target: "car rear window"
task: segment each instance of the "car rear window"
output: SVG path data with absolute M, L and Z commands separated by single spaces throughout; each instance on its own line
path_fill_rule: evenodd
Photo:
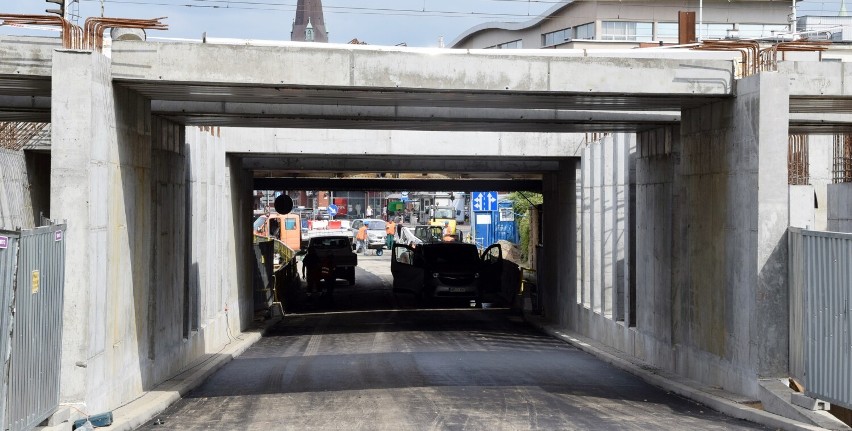
M 309 245 L 322 248 L 343 248 L 349 246 L 349 242 L 348 238 L 314 238 Z
M 423 251 L 424 258 L 429 265 L 443 265 L 447 264 L 460 265 L 475 265 L 479 263 L 479 258 L 476 247 L 468 244 L 442 244 L 432 247 L 425 247 Z

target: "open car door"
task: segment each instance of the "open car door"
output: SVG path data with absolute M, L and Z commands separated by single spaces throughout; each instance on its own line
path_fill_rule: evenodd
M 484 251 L 481 256 L 482 265 L 480 274 L 481 284 L 481 290 L 483 294 L 498 294 L 502 292 L 502 286 L 501 286 L 503 266 L 502 250 L 499 244 L 493 244 Z
M 396 292 L 400 291 L 418 294 L 422 291 L 424 278 L 423 268 L 419 266 L 414 266 L 415 258 L 415 253 L 413 248 L 407 245 L 395 243 L 392 249 L 391 262 L 391 270 L 393 278 L 393 291 Z

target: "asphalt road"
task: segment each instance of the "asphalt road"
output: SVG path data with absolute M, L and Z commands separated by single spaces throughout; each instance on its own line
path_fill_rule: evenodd
M 757 425 L 728 417 L 679 396 L 662 391 L 571 346 L 540 333 L 507 310 L 491 309 L 450 308 L 416 309 L 412 298 L 396 297 L 390 293 L 389 252 L 381 256 L 360 256 L 356 286 L 338 285 L 333 300 L 312 300 L 302 306 L 301 313 L 288 315 L 267 336 L 141 430 L 591 430 L 714 430 L 765 429 Z

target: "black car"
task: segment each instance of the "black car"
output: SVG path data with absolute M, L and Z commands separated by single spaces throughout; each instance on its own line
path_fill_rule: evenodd
M 391 260 L 391 268 L 394 292 L 410 292 L 423 299 L 446 298 L 460 298 L 481 300 L 483 294 L 500 291 L 500 284 L 503 261 L 501 247 L 497 244 L 491 245 L 481 255 L 475 245 L 458 242 L 431 242 L 411 247 L 404 244 L 394 244 Z

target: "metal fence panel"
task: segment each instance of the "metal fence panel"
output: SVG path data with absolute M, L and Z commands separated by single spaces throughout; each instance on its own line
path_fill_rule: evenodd
M 791 238 L 790 258 L 791 268 L 791 312 L 798 309 L 803 310 L 801 333 L 797 342 L 793 342 L 793 317 L 791 314 L 791 371 L 795 371 L 796 366 L 802 366 L 802 377 L 807 395 L 852 409 L 852 315 L 852 234 L 845 234 L 791 229 L 791 236 L 800 235 L 800 238 Z M 800 349 L 803 353 L 803 363 L 793 365 L 793 359 L 798 352 L 793 349 Z M 801 294 L 796 294 L 797 282 L 801 283 Z
M 6 424 L 6 402 L 8 391 L 8 376 L 10 353 L 12 314 L 11 309 L 16 271 L 18 240 L 19 234 L 15 232 L 0 231 L 0 366 L 3 366 L 0 370 L 0 424 Z
M 8 429 L 14 431 L 31 429 L 48 417 L 58 407 L 60 371 L 65 250 L 65 225 L 54 225 L 21 232 L 18 256 L 17 279 L 13 305 L 15 324 L 12 336 L 7 418 Z

